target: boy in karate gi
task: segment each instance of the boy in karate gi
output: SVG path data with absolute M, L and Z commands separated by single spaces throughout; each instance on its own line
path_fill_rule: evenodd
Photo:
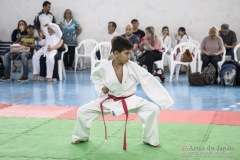
M 91 122 L 102 115 L 104 119 L 104 112 L 110 112 L 114 117 L 125 113 L 128 117 L 128 111 L 137 113 L 143 124 L 143 143 L 156 147 L 160 147 L 158 136 L 158 123 L 159 109 L 158 105 L 165 109 L 172 105 L 173 101 L 169 94 L 159 82 L 159 81 L 144 69 L 134 62 L 130 61 L 132 45 L 130 41 L 122 37 L 118 36 L 113 38 L 112 43 L 112 50 L 114 55 L 114 59 L 100 64 L 95 70 L 92 75 L 92 80 L 99 97 L 89 103 L 79 107 L 77 114 L 77 122 L 72 137 L 72 144 L 76 144 L 84 141 L 88 141 L 90 134 L 90 130 Z M 146 93 L 156 104 L 152 103 L 141 97 L 134 95 L 139 82 Z M 126 150 L 126 129 L 125 127 L 124 145 L 123 149 Z M 105 138 L 107 138 L 105 121 L 104 120 L 105 129 Z
M 57 53 L 57 49 L 56 47 L 60 40 L 62 36 L 62 31 L 61 31 L 59 26 L 56 24 L 49 22 L 48 25 L 48 30 L 49 36 L 46 37 L 46 39 L 41 40 L 39 43 L 40 46 L 44 46 L 40 49 L 33 55 L 32 60 L 33 68 L 34 80 L 37 80 L 40 70 L 40 64 L 39 60 L 42 55 L 46 56 L 47 75 L 48 82 L 52 82 L 52 78 L 55 60 L 54 57 Z

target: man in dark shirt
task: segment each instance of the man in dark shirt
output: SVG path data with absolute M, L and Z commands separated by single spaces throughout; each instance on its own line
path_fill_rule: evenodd
M 121 36 L 125 38 L 126 38 L 131 41 L 131 42 L 133 45 L 133 47 L 131 51 L 131 56 L 130 60 L 132 61 L 136 61 L 137 52 L 139 45 L 140 41 L 138 37 L 139 36 L 134 35 L 133 32 L 133 28 L 132 24 L 128 24 L 126 27 L 125 32 L 126 33 Z
M 227 24 L 222 24 L 221 27 L 221 29 L 219 34 L 223 41 L 224 45 L 226 49 L 226 55 L 230 55 L 232 60 L 234 60 L 234 50 L 233 52 L 235 45 L 236 47 L 237 41 L 236 33 L 234 31 L 230 30 L 229 29 L 229 25 Z
M 26 52 L 20 53 L 16 55 L 13 53 L 9 52 L 5 54 L 4 59 L 4 75 L 2 79 L 2 81 L 6 81 L 11 80 L 10 76 L 11 72 L 11 62 L 12 58 L 16 58 L 20 57 L 20 58 L 22 62 L 23 70 L 23 74 L 19 80 L 17 80 L 21 82 L 26 81 L 28 81 L 28 72 L 29 74 L 28 67 L 28 60 L 32 58 L 33 52 L 35 48 L 35 40 L 39 39 L 34 37 L 35 30 L 35 26 L 30 24 L 27 28 L 28 35 L 27 36 L 23 36 L 19 38 L 16 42 L 24 46 L 29 47 L 30 47 L 30 52 Z
M 137 19 L 133 19 L 131 22 L 131 23 L 133 26 L 133 34 L 139 37 L 140 42 L 141 40 L 145 35 L 145 32 L 139 29 L 138 30 L 139 23 Z

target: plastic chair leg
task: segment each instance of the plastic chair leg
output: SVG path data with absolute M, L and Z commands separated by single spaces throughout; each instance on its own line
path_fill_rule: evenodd
M 62 69 L 63 65 L 62 67 L 62 62 L 60 61 L 58 61 L 58 70 L 59 80 L 62 80 Z
M 76 54 L 75 56 L 75 67 L 74 68 L 75 72 L 76 72 L 78 61 L 79 58 Z

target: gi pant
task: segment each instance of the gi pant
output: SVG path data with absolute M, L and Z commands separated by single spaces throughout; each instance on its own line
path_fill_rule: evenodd
M 142 123 L 143 133 L 143 141 L 155 146 L 159 145 L 158 132 L 158 122 L 159 110 L 158 106 L 144 99 L 143 98 L 140 102 L 139 100 L 138 106 L 134 109 L 128 111 L 130 112 L 137 113 L 140 118 Z M 72 137 L 72 142 L 79 141 L 86 141 L 89 139 L 91 122 L 101 116 L 100 104 L 106 97 L 102 98 L 98 98 L 98 99 L 91 102 L 80 107 L 79 108 L 77 114 L 77 120 L 75 128 Z M 110 113 L 109 109 L 105 107 L 104 110 L 105 113 Z M 104 107 L 104 102 L 103 105 Z
M 47 52 L 46 55 L 46 60 L 47 72 L 47 76 L 45 77 L 49 78 L 52 78 L 54 66 L 55 61 L 54 56 L 58 53 L 56 52 L 58 51 L 54 50 L 50 52 Z M 33 74 L 39 75 L 40 73 L 40 57 L 45 54 L 43 49 L 38 50 L 35 54 L 34 54 L 32 58 L 33 70 Z

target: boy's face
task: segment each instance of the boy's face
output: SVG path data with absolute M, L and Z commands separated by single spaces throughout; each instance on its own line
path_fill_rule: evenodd
M 27 31 L 29 35 L 33 35 L 35 31 L 35 28 L 31 27 L 29 27 L 28 26 Z
M 49 35 L 52 35 L 54 33 L 53 29 L 49 28 L 48 27 L 48 31 Z
M 114 56 L 116 60 L 123 64 L 127 63 L 130 59 L 131 55 L 131 50 L 128 50 L 126 49 L 121 52 L 116 51 L 114 52 Z

